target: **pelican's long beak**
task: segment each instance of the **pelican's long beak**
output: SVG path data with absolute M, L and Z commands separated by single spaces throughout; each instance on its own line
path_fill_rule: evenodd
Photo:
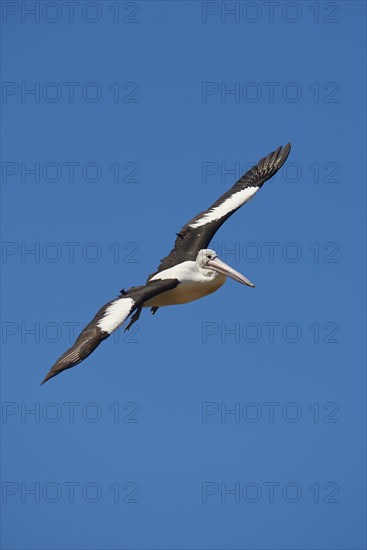
M 234 280 L 251 287 L 255 287 L 255 285 L 251 282 L 243 275 L 232 268 L 217 257 L 212 260 L 210 260 L 205 264 L 214 270 L 232 278 Z

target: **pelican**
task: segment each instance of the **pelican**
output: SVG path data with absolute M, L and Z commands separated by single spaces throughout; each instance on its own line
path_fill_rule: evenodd
M 288 144 L 284 147 L 280 147 L 262 159 L 248 171 L 225 193 L 206 210 L 198 214 L 185 225 L 178 234 L 173 248 L 167 256 L 161 260 L 156 272 L 149 276 L 145 285 L 133 287 L 121 291 L 118 297 L 104 305 L 96 314 L 92 320 L 82 331 L 74 343 L 56 362 L 43 380 L 42 384 L 65 370 L 75 366 L 88 357 L 102 341 L 106 339 L 131 316 L 125 330 L 129 329 L 133 323 L 137 321 L 143 308 L 150 307 L 153 314 L 161 307 L 187 303 L 211 294 L 220 288 L 229 277 L 244 285 L 254 287 L 254 283 L 219 259 L 215 252 L 207 247 L 220 226 L 237 210 L 251 199 L 268 179 L 275 175 L 285 162 L 292 146 Z

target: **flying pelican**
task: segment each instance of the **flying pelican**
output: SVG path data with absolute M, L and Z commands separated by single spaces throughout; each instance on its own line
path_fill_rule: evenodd
M 80 334 L 71 348 L 66 351 L 56 362 L 43 380 L 42 384 L 65 370 L 77 365 L 92 353 L 101 342 L 107 338 L 132 315 L 125 331 L 139 318 L 142 308 L 149 307 L 154 315 L 159 307 L 187 303 L 213 293 L 223 285 L 227 276 L 242 284 L 255 287 L 247 278 L 220 260 L 214 251 L 207 248 L 213 236 L 223 223 L 238 209 L 252 198 L 267 180 L 271 178 L 284 164 L 292 147 L 288 143 L 284 148 L 280 147 L 262 159 L 237 181 L 234 185 L 206 210 L 200 213 L 187 223 L 177 235 L 174 247 L 168 255 L 162 259 L 157 271 L 149 276 L 145 285 L 133 287 L 122 291 L 118 297 L 104 305 Z

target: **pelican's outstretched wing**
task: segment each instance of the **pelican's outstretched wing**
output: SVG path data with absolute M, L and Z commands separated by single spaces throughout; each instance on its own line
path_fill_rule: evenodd
M 146 301 L 150 299 L 156 295 L 176 287 L 179 283 L 178 279 L 154 280 L 146 285 L 138 287 L 133 287 L 116 299 L 105 304 L 97 313 L 91 322 L 84 328 L 71 348 L 66 351 L 57 361 L 49 371 L 42 383 L 43 384 L 51 378 L 65 370 L 75 366 L 89 356 L 102 341 L 107 338 L 138 308 Z
M 185 225 L 178 234 L 174 247 L 166 258 L 162 259 L 157 271 L 149 277 L 151 277 L 158 272 L 169 268 L 185 260 L 195 260 L 199 251 L 207 248 L 215 233 L 226 220 L 239 208 L 251 199 L 268 179 L 272 177 L 284 164 L 292 147 L 288 143 L 284 148 L 280 147 L 261 160 L 247 172 L 225 193 L 205 211 L 201 212 Z

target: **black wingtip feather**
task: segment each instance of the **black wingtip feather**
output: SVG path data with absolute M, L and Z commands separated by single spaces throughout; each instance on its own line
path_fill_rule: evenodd
M 59 362 L 58 360 L 55 364 L 49 371 L 41 383 L 41 386 L 45 384 L 47 381 L 61 373 L 64 369 L 57 368 L 59 364 Z
M 57 372 L 53 372 L 49 371 L 49 372 L 41 383 L 40 385 L 42 386 L 43 385 L 49 380 L 58 374 Z
M 254 167 L 258 169 L 259 174 L 264 180 L 262 183 L 272 177 L 283 165 L 286 161 L 289 155 L 291 148 L 291 144 L 289 143 L 283 147 L 281 146 L 267 156 L 260 160 L 256 167 Z
M 69 354 L 70 348 L 65 354 L 61 356 L 59 360 L 57 361 L 49 371 L 41 383 L 41 385 L 45 384 L 48 380 L 58 375 L 65 370 L 66 370 L 75 366 L 81 362 L 83 358 L 79 358 L 68 363 L 65 362 Z M 90 354 L 88 352 L 87 356 Z
M 280 163 L 280 166 L 284 164 L 284 163 L 287 159 L 291 150 L 291 145 L 292 144 L 288 143 L 282 148 L 280 147 L 279 149 L 281 150 L 280 154 L 277 159 L 277 163 Z

